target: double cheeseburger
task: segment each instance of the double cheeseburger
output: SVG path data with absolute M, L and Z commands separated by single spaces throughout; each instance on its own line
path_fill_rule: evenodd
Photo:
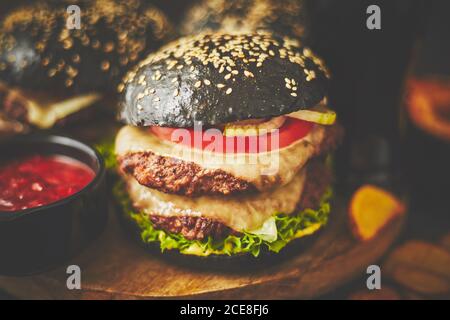
M 0 23 L 0 131 L 21 131 L 28 127 L 46 129 L 80 116 L 71 117 L 114 96 L 115 89 L 126 72 L 140 60 L 163 44 L 170 35 L 172 29 L 163 13 L 154 7 L 138 0 L 94 0 L 90 1 L 77 0 L 73 1 L 42 1 L 13 10 L 3 17 Z M 71 9 L 75 4 L 81 10 Z
M 336 145 L 342 132 L 335 122 L 336 114 L 327 107 L 326 90 L 329 74 L 321 59 L 296 41 L 262 32 L 258 33 L 206 33 L 179 39 L 146 58 L 127 74 L 119 89 L 121 93 L 121 118 L 127 125 L 120 130 L 116 138 L 115 151 L 121 178 L 114 190 L 127 220 L 134 224 L 143 242 L 156 245 L 163 251 L 177 251 L 182 254 L 199 256 L 248 255 L 258 256 L 264 251 L 278 252 L 291 242 L 317 232 L 326 224 L 330 210 L 331 186 L 331 174 L 326 162 L 327 155 Z

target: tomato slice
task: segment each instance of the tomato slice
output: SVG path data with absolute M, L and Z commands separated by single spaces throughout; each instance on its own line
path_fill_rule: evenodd
M 312 122 L 302 120 L 288 117 L 282 127 L 273 132 L 257 136 L 224 136 L 221 131 L 217 129 L 195 130 L 192 128 L 173 128 L 153 126 L 148 128 L 151 132 L 161 139 L 184 145 L 193 148 L 215 152 L 230 153 L 254 153 L 267 152 L 283 148 L 306 136 L 310 132 L 314 125 Z

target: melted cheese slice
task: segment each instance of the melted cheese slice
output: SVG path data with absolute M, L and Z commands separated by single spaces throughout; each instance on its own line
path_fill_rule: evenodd
M 116 155 L 122 156 L 128 153 L 151 151 L 159 155 L 176 158 L 184 161 L 193 162 L 205 169 L 220 169 L 234 176 L 245 180 L 251 183 L 260 191 L 265 191 L 289 183 L 299 171 L 314 154 L 316 149 L 325 138 L 325 127 L 316 125 L 307 136 L 284 148 L 270 152 L 247 154 L 221 153 L 191 148 L 158 138 L 148 130 L 131 126 L 125 126 L 119 132 L 116 138 Z
M 281 187 L 269 192 L 247 195 L 230 197 L 216 196 L 189 197 L 164 193 L 141 185 L 131 176 L 125 176 L 125 180 L 128 188 L 128 192 L 135 208 L 141 210 L 148 215 L 175 216 L 187 216 L 204 217 L 219 221 L 237 231 L 246 231 L 255 230 L 261 227 L 267 219 L 278 213 L 282 213 L 289 214 L 294 212 L 303 192 L 306 174 L 306 167 L 294 177 L 291 182 Z
M 101 99 L 101 94 L 92 93 L 90 94 L 80 95 L 65 100 L 59 101 L 49 104 L 42 104 L 35 100 L 28 100 L 27 108 L 28 110 L 28 119 L 30 123 L 44 129 L 52 127 L 57 121 L 62 119 L 81 110 L 90 106 Z
M 76 96 L 66 99 L 59 99 L 46 95 L 42 95 L 30 94 L 14 88 L 10 88 L 4 84 L 0 83 L 0 90 L 7 92 L 9 96 L 9 99 L 18 99 L 23 102 L 23 104 L 27 110 L 27 118 L 29 123 L 42 129 L 46 129 L 50 128 L 59 120 L 66 118 L 66 117 L 92 105 L 102 99 L 102 95 L 97 93 L 90 93 Z

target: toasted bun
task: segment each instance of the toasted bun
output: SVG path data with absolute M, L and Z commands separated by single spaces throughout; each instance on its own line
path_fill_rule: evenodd
M 127 70 L 146 54 L 160 46 L 170 35 L 173 30 L 162 12 L 142 1 L 134 0 L 106 0 L 78 1 L 43 1 L 16 9 L 5 16 L 0 25 L 0 80 L 8 85 L 36 91 L 49 90 L 66 95 L 89 91 L 113 91 Z M 68 5 L 78 5 L 81 10 L 80 14 L 81 20 L 80 29 L 68 29 L 66 24 L 73 13 L 67 13 Z
M 169 44 L 157 52 L 150 55 L 128 74 L 119 86 L 119 90 L 122 94 L 120 106 L 122 119 L 129 124 L 141 126 L 151 125 L 177 127 L 192 127 L 194 122 L 207 126 L 249 119 L 273 117 L 314 106 L 324 98 L 328 82 L 328 72 L 322 61 L 307 48 L 292 39 L 278 37 L 266 32 L 246 34 L 206 33 L 179 39 Z
M 193 34 L 203 31 L 244 32 L 254 32 L 260 30 L 270 30 L 281 35 L 296 38 L 303 38 L 305 35 L 306 18 L 304 0 L 287 0 L 283 1 L 277 0 L 202 0 L 190 8 L 185 15 L 180 25 L 180 33 L 186 35 Z

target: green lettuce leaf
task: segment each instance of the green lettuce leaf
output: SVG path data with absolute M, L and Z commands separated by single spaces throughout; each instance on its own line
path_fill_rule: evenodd
M 116 157 L 114 152 L 115 146 L 114 137 L 113 137 L 109 139 L 106 139 L 95 145 L 94 146 L 97 150 L 103 157 L 105 162 L 105 166 L 107 170 L 115 170 L 117 166 L 117 162 Z
M 113 192 L 116 198 L 119 202 L 125 215 L 136 223 L 141 233 L 141 238 L 144 243 L 159 243 L 161 251 L 170 250 L 177 250 L 181 253 L 202 256 L 207 256 L 212 254 L 221 255 L 232 255 L 249 253 L 256 257 L 258 256 L 263 248 L 267 248 L 269 251 L 278 252 L 282 249 L 292 240 L 312 234 L 326 224 L 330 211 L 330 201 L 332 197 L 332 192 L 331 188 L 324 194 L 317 210 L 309 209 L 302 210 L 296 214 L 287 215 L 280 213 L 274 215 L 277 232 L 276 240 L 271 239 L 265 240 L 267 235 L 263 233 L 259 234 L 244 232 L 240 236 L 232 235 L 227 236 L 225 239 L 215 240 L 210 237 L 203 241 L 195 240 L 188 240 L 183 235 L 169 233 L 162 230 L 155 229 L 145 214 L 141 212 L 136 212 L 126 192 L 124 182 L 120 181 L 114 187 Z

